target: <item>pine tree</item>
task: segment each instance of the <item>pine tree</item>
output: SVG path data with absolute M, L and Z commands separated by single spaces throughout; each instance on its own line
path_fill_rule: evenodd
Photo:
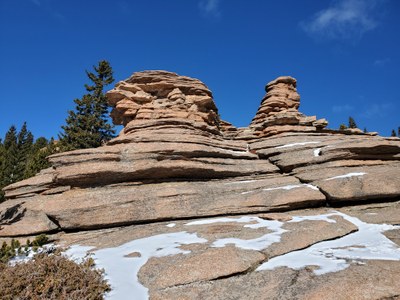
M 2 141 L 0 138 L 0 203 L 4 201 L 4 193 L 1 189 L 4 187 L 3 184 L 4 172 L 5 154 L 5 149 Z
M 17 157 L 18 161 L 15 170 L 15 175 L 13 180 L 16 181 L 23 180 L 25 171 L 27 165 L 28 157 L 31 155 L 34 138 L 32 133 L 28 129 L 25 121 L 17 137 Z
M 355 121 L 352 117 L 349 117 L 348 126 L 348 128 L 358 128 Z
M 398 127 L 398 129 L 397 136 L 400 137 L 400 127 Z
M 94 66 L 95 73 L 85 71 L 88 77 L 92 83 L 92 85 L 85 84 L 85 88 L 89 92 L 80 99 L 74 99 L 75 111 L 69 111 L 66 121 L 66 125 L 61 127 L 63 131 L 59 136 L 62 150 L 68 150 L 90 148 L 101 146 L 105 142 L 114 137 L 115 132 L 112 125 L 108 124 L 108 114 L 109 110 L 106 98 L 104 94 L 104 87 L 110 84 L 114 81 L 112 69 L 109 63 L 103 60 L 98 63 L 98 66 Z
M 24 178 L 28 178 L 35 175 L 42 170 L 51 166 L 51 165 L 47 159 L 48 156 L 56 152 L 55 144 L 53 138 L 49 141 L 43 137 L 39 137 L 35 142 L 33 146 L 33 150 L 31 154 L 28 158 L 27 163 L 24 174 Z
M 394 129 L 392 129 L 391 133 L 391 137 L 396 137 L 396 133 Z
M 5 157 L 4 162 L 3 169 L 2 184 L 1 182 L 2 187 L 10 184 L 16 181 L 17 176 L 16 171 L 19 157 L 18 156 L 18 144 L 17 131 L 16 126 L 12 125 L 6 134 L 4 141 L 4 148 L 5 154 L 4 152 Z
M 366 133 L 368 133 L 367 128 L 365 126 L 363 132 Z

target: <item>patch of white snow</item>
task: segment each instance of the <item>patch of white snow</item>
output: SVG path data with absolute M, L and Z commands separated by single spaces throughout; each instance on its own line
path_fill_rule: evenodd
M 362 176 L 368 173 L 362 172 L 351 172 L 353 173 L 344 174 L 346 175 L 341 175 L 333 177 L 326 179 L 324 180 L 326 181 L 338 179 L 347 178 L 358 176 Z
M 309 142 L 304 142 L 288 144 L 280 146 L 275 147 L 275 149 L 287 148 L 292 147 L 305 145 L 310 144 L 317 144 L 321 142 L 315 141 L 311 141 Z
M 257 268 L 258 271 L 265 270 L 270 270 L 279 267 L 288 267 L 294 269 L 300 269 L 309 266 L 318 266 L 319 268 L 313 271 L 317 275 L 339 271 L 348 267 L 351 261 L 370 260 L 400 260 L 400 248 L 381 233 L 391 229 L 400 228 L 400 226 L 381 224 L 373 224 L 365 223 L 358 219 L 339 212 L 333 212 L 331 216 L 337 215 L 352 223 L 358 227 L 358 231 L 335 240 L 325 241 L 315 244 L 308 248 L 301 250 L 291 252 L 280 256 L 274 257 Z M 330 215 L 323 215 L 324 219 Z
M 217 223 L 226 223 L 230 222 L 245 223 L 251 223 L 244 225 L 244 227 L 256 229 L 265 227 L 272 231 L 272 232 L 257 238 L 247 240 L 235 238 L 227 238 L 219 239 L 213 242 L 212 247 L 224 247 L 229 244 L 233 244 L 237 247 L 242 249 L 253 250 L 262 250 L 268 248 L 271 244 L 279 242 L 282 234 L 288 230 L 282 228 L 283 223 L 279 221 L 273 220 L 266 220 L 256 217 L 245 216 L 238 218 L 227 218 L 229 217 L 222 218 L 210 219 L 191 222 L 185 225 L 201 225 Z
M 289 185 L 277 187 L 272 188 L 268 188 L 260 189 L 262 190 L 261 191 L 265 191 L 282 190 L 290 190 L 292 189 L 305 187 L 310 188 L 314 190 L 319 190 L 317 187 L 310 184 L 299 184 L 295 185 Z M 243 195 L 255 192 L 260 191 L 260 190 L 252 190 L 254 191 L 248 191 L 240 193 Z
M 95 267 L 104 268 L 105 272 L 105 277 L 110 283 L 112 290 L 104 296 L 107 299 L 132 299 L 133 296 L 136 299 L 148 299 L 148 289 L 139 283 L 137 275 L 141 267 L 152 257 L 160 257 L 179 254 L 187 254 L 191 251 L 179 249 L 180 245 L 185 245 L 197 243 L 204 243 L 208 240 L 198 237 L 196 233 L 178 232 L 175 233 L 161 234 L 131 241 L 118 247 L 102 249 L 95 251 L 91 254 L 97 266 Z M 86 254 L 93 247 L 73 246 L 65 253 L 74 258 L 84 258 Z M 129 257 L 128 255 L 134 252 L 140 253 L 140 257 Z
M 321 152 L 321 149 L 323 148 L 318 148 L 313 151 L 314 155 L 314 157 L 316 157 L 320 156 Z

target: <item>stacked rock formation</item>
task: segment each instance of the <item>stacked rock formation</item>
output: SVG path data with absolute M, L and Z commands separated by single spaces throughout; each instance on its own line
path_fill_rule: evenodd
M 213 100 L 211 91 L 199 80 L 163 71 L 147 71 L 133 74 L 128 80 L 119 82 L 114 89 L 107 93 L 109 104 L 114 107 L 111 115 L 115 124 L 125 125 L 124 132 L 127 133 L 141 127 L 151 121 L 156 121 L 163 120 L 165 124 L 178 124 L 190 122 L 190 126 L 199 127 L 205 130 L 207 125 L 209 130 L 214 132 L 219 120 L 217 113 L 217 109 Z
M 296 81 L 290 77 L 280 77 L 267 85 L 267 94 L 249 128 L 237 128 L 219 118 L 211 92 L 201 81 L 164 71 L 137 72 L 106 94 L 113 108 L 112 116 L 115 123 L 125 125 L 120 135 L 102 147 L 55 154 L 49 157 L 52 167 L 31 178 L 12 184 L 4 189 L 7 200 L 0 204 L 0 242 L 14 237 L 22 239 L 45 232 L 59 244 L 91 246 L 101 262 L 101 249 L 107 248 L 108 257 L 115 251 L 115 260 L 127 265 L 134 262 L 132 285 L 138 298 L 167 299 L 183 298 L 188 299 L 264 298 L 281 299 L 372 299 L 396 297 L 400 294 L 400 181 L 400 140 L 376 136 L 347 134 L 325 129 L 326 121 L 302 115 L 298 110 L 300 98 L 296 90 Z M 118 299 L 118 282 L 113 282 L 110 275 Z
M 328 122 L 324 119 L 317 120 L 315 116 L 309 117 L 302 114 L 298 111 L 300 104 L 300 96 L 297 92 L 296 88 L 297 80 L 289 76 L 282 76 L 267 84 L 265 88 L 266 94 L 262 100 L 261 104 L 250 126 L 255 131 L 258 136 L 268 136 L 284 132 L 314 132 L 327 126 Z

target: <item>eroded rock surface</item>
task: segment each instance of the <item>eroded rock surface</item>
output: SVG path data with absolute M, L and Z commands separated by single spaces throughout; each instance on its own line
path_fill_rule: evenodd
M 4 189 L 7 200 L 0 204 L 0 239 L 25 238 L 42 233 L 50 234 L 57 242 L 85 252 L 90 248 L 100 267 L 104 267 L 114 288 L 109 297 L 117 299 L 129 291 L 144 299 L 247 299 L 259 298 L 278 299 L 388 299 L 400 296 L 399 275 L 400 205 L 400 140 L 381 137 L 354 131 L 341 132 L 325 129 L 328 121 L 306 116 L 299 112 L 300 100 L 294 77 L 280 77 L 268 84 L 260 108 L 248 128 L 238 128 L 220 119 L 211 91 L 199 80 L 164 71 L 146 71 L 135 73 L 107 93 L 114 123 L 125 125 L 119 136 L 99 148 L 72 151 L 49 156 L 52 167 L 31 178 L 12 184 Z M 347 291 L 338 293 L 343 286 Z

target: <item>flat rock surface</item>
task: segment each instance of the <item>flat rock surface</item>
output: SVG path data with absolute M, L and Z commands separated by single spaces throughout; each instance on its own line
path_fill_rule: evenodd
M 354 207 L 350 212 L 345 213 L 327 208 L 299 210 L 281 214 L 240 215 L 156 223 L 77 233 L 53 235 L 60 245 L 70 245 L 73 253 L 90 251 L 98 265 L 104 268 L 114 290 L 111 296 L 118 297 L 120 291 L 135 293 L 139 299 L 224 299 L 228 296 L 234 299 L 248 299 L 263 295 L 271 299 L 320 299 L 323 295 L 328 299 L 373 299 L 396 296 L 400 293 L 399 277 L 400 257 L 400 247 L 397 243 L 400 227 L 363 222 L 355 216 L 364 211 L 363 207 Z M 117 280 L 119 275 L 130 278 L 125 284 L 130 285 L 126 291 Z M 386 213 L 387 207 L 374 208 L 377 215 Z M 364 250 L 365 244 L 375 249 L 372 255 Z M 110 266 L 106 257 L 115 258 Z M 121 268 L 121 275 L 114 270 Z M 126 269 L 121 265 L 131 266 Z

